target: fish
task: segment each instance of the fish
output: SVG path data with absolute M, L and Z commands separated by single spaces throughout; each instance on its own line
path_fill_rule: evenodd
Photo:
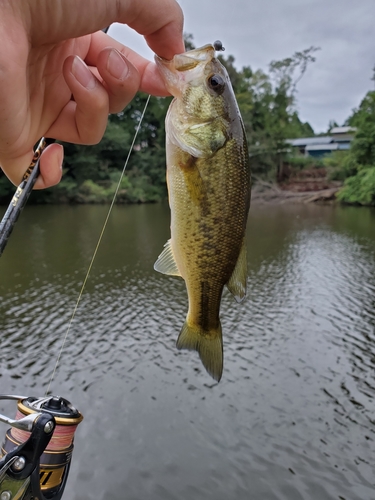
M 166 60 L 156 55 L 155 61 L 169 92 L 174 96 L 166 115 L 166 152 L 168 197 L 171 214 L 171 237 L 165 245 L 154 266 L 155 270 L 163 274 L 182 277 L 185 281 L 188 297 L 188 312 L 176 344 L 178 349 L 197 350 L 201 360 L 208 373 L 219 383 L 223 370 L 223 344 L 220 317 L 220 303 L 225 285 L 239 303 L 246 295 L 247 265 L 245 234 L 250 204 L 251 182 L 249 157 L 245 130 L 228 73 L 216 56 L 215 47 L 219 48 L 216 41 L 215 46 L 210 44 L 174 56 L 173 60 Z

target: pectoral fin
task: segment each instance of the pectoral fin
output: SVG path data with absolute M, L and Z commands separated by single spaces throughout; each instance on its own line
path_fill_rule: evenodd
M 200 157 L 205 157 L 213 155 L 217 150 L 224 146 L 227 140 L 227 136 L 220 120 L 215 120 L 204 123 L 200 123 L 189 127 L 185 132 L 186 138 L 186 142 L 189 144 L 193 144 L 196 148 L 200 150 Z
M 246 294 L 247 267 L 247 256 L 245 240 L 243 240 L 239 256 L 235 267 L 231 277 L 227 283 L 227 287 L 232 294 L 235 298 L 237 302 L 241 302 Z
M 158 258 L 154 265 L 154 269 L 159 272 L 168 275 L 177 276 L 181 276 L 176 263 L 173 253 L 171 244 L 171 240 L 168 240 L 164 247 L 164 249 Z

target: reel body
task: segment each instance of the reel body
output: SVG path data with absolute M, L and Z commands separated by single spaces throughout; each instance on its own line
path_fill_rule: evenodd
M 0 396 L 0 399 L 18 400 L 16 418 L 13 420 L 0 414 L 0 421 L 10 424 L 11 428 L 7 430 L 1 450 L 0 467 L 0 500 L 28 500 L 34 498 L 41 500 L 59 500 L 63 493 L 68 476 L 73 450 L 74 435 L 77 427 L 83 418 L 80 412 L 71 405 L 66 399 L 55 396 L 41 398 L 13 396 Z

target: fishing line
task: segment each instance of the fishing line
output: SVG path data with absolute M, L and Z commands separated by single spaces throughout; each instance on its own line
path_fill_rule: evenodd
M 149 95 L 140 118 L 137 128 L 121 173 L 115 192 L 106 217 L 91 260 L 80 290 L 76 303 L 69 321 L 67 329 L 63 339 L 51 377 L 45 395 L 49 394 L 51 384 L 54 378 L 69 333 L 77 310 L 82 297 L 82 295 L 88 279 L 104 233 L 121 184 L 129 159 L 134 147 L 135 142 L 141 126 L 149 101 L 151 96 Z

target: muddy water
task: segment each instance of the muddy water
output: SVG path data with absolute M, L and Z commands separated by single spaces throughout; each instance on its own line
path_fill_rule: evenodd
M 75 500 L 170 500 L 250 499 L 273 500 L 373 500 L 375 496 L 375 255 L 375 211 L 370 209 L 295 205 L 252 207 L 248 231 L 249 295 L 243 304 L 238 304 L 225 292 L 222 305 L 225 358 L 223 378 L 219 385 L 209 378 L 194 352 L 178 352 L 174 345 L 186 313 L 186 294 L 183 282 L 154 272 L 152 266 L 168 237 L 169 214 L 167 205 L 115 207 L 52 384 L 52 391 L 71 400 L 86 417 L 77 432 L 71 473 L 64 498 Z M 0 392 L 43 395 L 46 390 L 75 302 L 106 213 L 106 207 L 28 207 L 22 215 L 0 262 Z M 15 406 L 2 404 L 0 410 L 13 415 Z

